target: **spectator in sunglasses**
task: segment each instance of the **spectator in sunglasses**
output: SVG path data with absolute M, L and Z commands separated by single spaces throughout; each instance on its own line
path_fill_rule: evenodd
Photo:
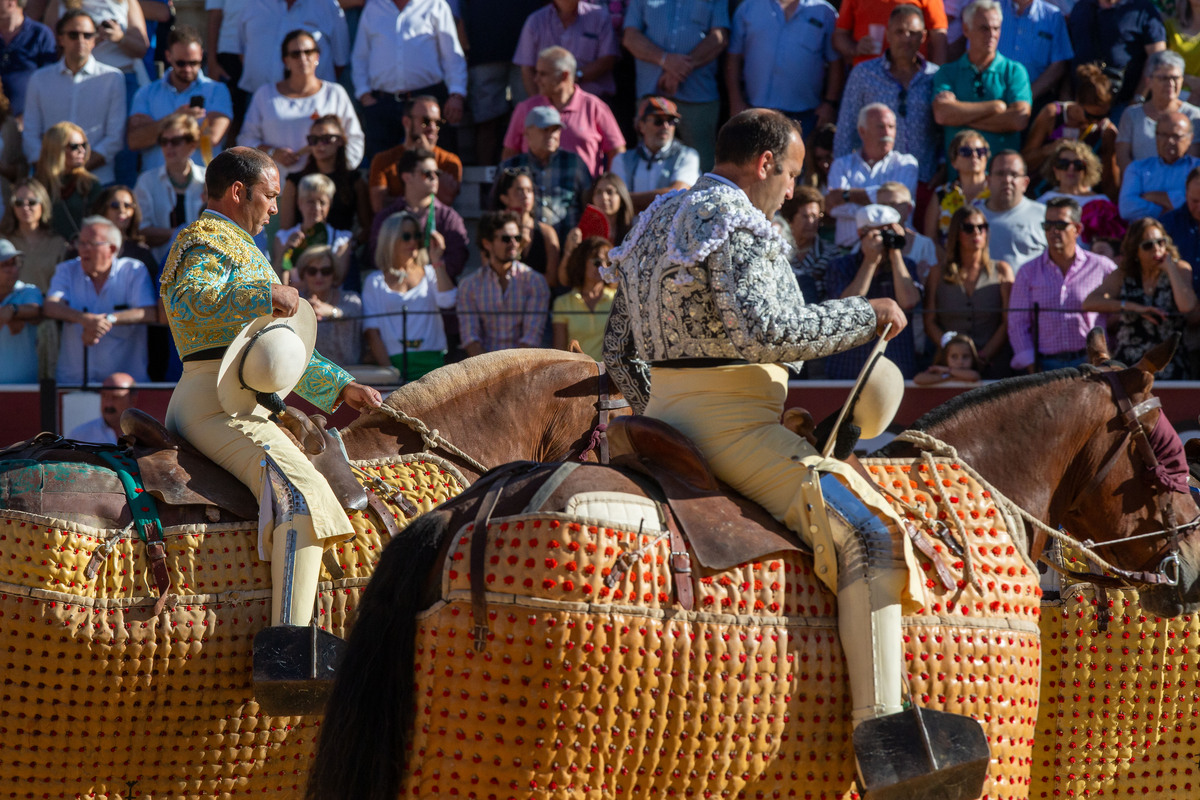
M 134 190 L 118 184 L 106 188 L 101 191 L 90 211 L 92 214 L 103 217 L 115 224 L 122 235 L 121 246 L 117 253 L 117 258 L 131 258 L 141 262 L 152 276 L 157 276 L 159 263 L 148 246 L 142 232 L 143 224 L 143 214 Z M 68 251 L 66 259 L 78 255 L 77 247 L 73 246 Z
M 518 215 L 522 232 L 521 262 L 550 279 L 558 277 L 556 267 L 560 260 L 560 239 L 552 226 L 535 218 L 534 211 L 537 202 L 536 189 L 529 171 L 520 169 L 501 171 L 496 179 L 495 188 L 503 210 L 512 211 Z
M 994 261 L 989 254 L 989 222 L 978 208 L 962 207 L 951 217 L 944 259 L 929 272 L 924 295 L 924 330 L 929 342 L 938 343 L 947 331 L 957 331 L 971 338 L 987 377 L 1001 377 L 1010 374 L 1010 357 L 1005 310 L 1008 306 L 1015 274 L 1010 264 L 1004 261 Z
M 363 132 L 349 96 L 341 85 L 331 80 L 322 80 L 318 69 L 322 54 L 314 35 L 300 28 L 287 34 L 281 45 L 281 56 L 285 66 L 283 80 L 262 85 L 253 93 L 238 140 L 239 145 L 255 147 L 266 152 L 275 160 L 282 179 L 292 172 L 302 169 L 311 150 L 307 138 L 313 120 L 330 113 L 338 117 L 347 133 L 347 163 L 350 168 L 357 168 L 363 157 Z
M 340 288 L 345 275 L 339 271 L 334 250 L 327 245 L 317 245 L 306 249 L 296 262 L 297 284 L 301 296 L 310 302 L 318 321 L 316 347 L 323 356 L 344 368 L 361 363 L 363 301 L 357 293 Z
M 335 189 L 332 179 L 320 174 L 311 174 L 300 180 L 298 190 L 298 203 L 301 219 L 299 224 L 287 229 L 281 229 L 275 237 L 272 262 L 285 284 L 293 284 L 296 280 L 294 269 L 301 255 L 311 247 L 325 245 L 331 247 L 339 274 L 345 275 L 349 265 L 352 232 L 334 228 L 328 221 L 328 215 L 331 207 Z
M 166 256 L 176 231 L 199 218 L 205 201 L 204 181 L 206 169 L 191 158 L 197 150 L 200 128 L 193 116 L 186 112 L 176 112 L 165 120 L 157 142 L 166 159 L 163 165 L 143 172 L 139 177 L 135 189 L 143 217 L 141 234 L 153 251 L 155 265 L 162 263 Z
M 79 232 L 81 221 L 95 201 L 100 191 L 101 180 L 87 169 L 91 150 L 84 130 L 72 122 L 61 122 L 54 125 L 45 133 L 39 157 L 34 169 L 34 175 L 49 192 L 53 204 L 51 222 L 55 231 L 66 240 L 72 241 Z
M 1120 169 L 1117 164 L 1116 155 L 1117 127 L 1108 117 L 1113 101 L 1112 82 L 1097 64 L 1081 64 L 1075 70 L 1075 101 L 1053 102 L 1042 108 L 1031 125 L 1022 154 L 1030 170 L 1039 172 L 1055 151 L 1055 143 L 1062 139 L 1074 139 L 1086 144 L 1102 163 L 1102 175 L 1099 184 L 1111 199 L 1116 199 L 1119 186 Z
M 1122 243 L 1119 266 L 1083 301 L 1083 310 L 1107 314 L 1113 358 L 1126 364 L 1136 364 L 1148 350 L 1176 334 L 1184 334 L 1189 315 L 1196 309 L 1196 295 L 1193 288 L 1193 271 L 1190 264 L 1182 260 L 1174 243 L 1159 220 L 1143 218 L 1132 223 Z M 1177 346 L 1171 361 L 1154 376 L 1157 381 L 1188 378 L 1188 350 Z
M 613 244 L 603 237 L 589 237 L 578 246 L 568 259 L 566 271 L 569 291 L 555 298 L 553 305 L 553 344 L 556 349 L 568 350 L 573 339 L 585 353 L 598 361 L 603 361 L 603 336 L 616 291 L 616 285 L 604 282 L 600 270 L 610 265 L 608 254 Z
M 997 52 L 1002 23 L 1001 6 L 994 0 L 976 0 L 964 9 L 962 19 L 968 49 L 962 57 L 943 66 L 935 76 L 933 92 L 933 115 L 937 123 L 943 126 L 947 145 L 963 127 L 980 130 L 993 152 L 1019 148 L 1021 134 L 1030 121 L 1031 105 L 1030 80 L 1025 67 Z
M 404 184 L 404 193 L 375 215 L 368 244 L 368 259 L 372 259 L 383 222 L 395 213 L 405 211 L 421 220 L 422 246 L 431 246 L 431 233 L 436 230 L 444 237 L 446 267 L 451 277 L 456 280 L 465 266 L 468 254 L 468 236 L 463 218 L 451 207 L 436 198 L 439 181 L 439 175 L 434 154 L 426 149 L 406 150 L 398 164 L 399 173 Z
M 330 114 L 318 118 L 312 122 L 307 138 L 309 150 L 307 162 L 301 170 L 289 174 L 283 182 L 279 205 L 279 222 L 281 228 L 290 228 L 299 221 L 298 194 L 297 190 L 301 180 L 308 175 L 321 174 L 333 181 L 335 190 L 328 218 L 328 223 L 338 230 L 359 230 L 360 241 L 364 241 L 371 226 L 372 218 L 367 186 L 359 170 L 349 168 L 347 161 L 347 136 L 341 120 L 337 115 Z
M 27 88 L 23 135 L 24 153 L 31 164 L 39 161 L 45 136 L 60 121 L 69 120 L 77 126 L 85 143 L 92 142 L 81 165 L 94 174 L 100 183 L 112 183 L 115 179 L 113 160 L 124 144 L 126 113 L 125 77 L 120 70 L 98 62 L 92 53 L 97 41 L 97 26 L 91 17 L 80 10 L 66 11 L 58 21 L 56 29 L 63 56 L 60 61 L 40 69 L 30 78 Z M 55 189 L 43 180 L 56 201 Z M 68 232 L 72 238 L 77 229 Z
M 485 265 L 461 280 L 457 300 L 457 311 L 462 345 L 468 356 L 505 349 L 542 346 L 545 337 L 550 294 L 545 278 L 520 262 L 521 233 L 518 216 L 510 211 L 485 213 L 479 224 L 479 239 L 482 255 L 486 255 Z
M 412 99 L 406 114 L 401 119 L 405 142 L 376 154 L 371 161 L 368 181 L 372 213 L 378 213 L 389 202 L 404 192 L 398 169 L 399 160 L 406 150 L 423 149 L 433 152 L 439 173 L 438 200 L 447 205 L 453 205 L 462 183 L 463 163 L 457 155 L 436 145 L 441 131 L 447 123 L 442 117 L 440 104 L 434 96 L 422 95 Z
M 405 381 L 414 380 L 443 365 L 448 348 L 442 311 L 454 308 L 458 294 L 444 262 L 445 242 L 441 235 L 434 231 L 428 248 L 423 243 L 422 219 L 401 211 L 390 216 L 381 224 L 377 257 L 378 271 L 371 274 L 364 283 L 363 302 L 366 343 L 377 364 L 397 367 Z
M 164 153 L 159 143 L 169 118 L 177 114 L 186 114 L 200 126 L 211 144 L 208 159 L 220 152 L 233 115 L 233 108 L 229 90 L 224 83 L 209 78 L 200 70 L 205 55 L 200 33 L 190 26 L 182 25 L 171 29 L 165 57 L 169 68 L 163 77 L 140 88 L 133 98 L 127 136 L 129 149 L 141 152 L 141 166 L 143 172 L 158 168 L 164 163 Z M 205 166 L 204 155 L 197 147 L 192 153 L 192 160 L 199 166 Z
M 1038 202 L 1045 203 L 1050 199 L 1062 196 L 1073 197 L 1083 208 L 1090 203 L 1108 199 L 1093 189 L 1101 181 L 1102 169 L 1100 161 L 1088 146 L 1075 139 L 1060 139 L 1055 142 L 1049 158 L 1044 161 L 1042 169 L 1043 178 L 1051 188 L 1038 198 Z
M 965 205 L 973 205 L 980 200 L 985 200 L 991 195 L 988 183 L 988 165 L 991 154 L 990 148 L 982 134 L 972 129 L 963 129 L 950 141 L 948 162 L 955 177 L 934 189 L 931 201 L 926 207 L 923 227 L 925 235 L 940 245 L 945 242 L 951 217 L 957 210 Z
M 677 105 L 665 96 L 650 96 L 641 101 L 635 125 L 640 141 L 636 147 L 613 157 L 610 171 L 623 180 L 631 195 L 634 211 L 639 212 L 647 208 L 656 197 L 671 191 L 689 188 L 700 176 L 699 154 L 696 150 L 683 144 L 676 137 L 680 117 Z

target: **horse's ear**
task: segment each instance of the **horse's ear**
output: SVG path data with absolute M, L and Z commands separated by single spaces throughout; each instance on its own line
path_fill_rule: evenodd
M 1152 375 L 1160 371 L 1169 364 L 1180 341 L 1181 335 L 1177 332 L 1169 336 L 1166 340 L 1149 350 L 1135 366 L 1139 369 Z
M 581 346 L 577 339 L 571 339 L 568 349 L 569 352 L 577 354 L 585 354 Z
M 1097 367 L 1104 367 L 1111 358 L 1104 329 L 1098 326 L 1090 330 L 1087 336 L 1087 349 L 1088 363 Z

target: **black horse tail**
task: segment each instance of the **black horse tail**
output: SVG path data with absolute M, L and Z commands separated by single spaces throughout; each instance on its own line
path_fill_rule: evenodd
M 329 699 L 305 795 L 308 800 L 395 800 L 399 793 L 414 722 L 413 704 L 415 619 L 429 575 L 438 556 L 449 514 L 434 510 L 416 519 L 384 549 L 379 563 L 361 599 L 357 617 Z

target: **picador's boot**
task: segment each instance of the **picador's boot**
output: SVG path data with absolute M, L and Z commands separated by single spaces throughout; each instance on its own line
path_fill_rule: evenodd
M 271 715 L 292 716 L 322 712 L 345 646 L 343 640 L 311 624 L 324 548 L 314 534 L 311 516 L 297 513 L 275 526 L 272 541 L 272 626 L 262 630 L 254 637 L 253 672 L 255 697 L 263 711 Z
M 981 795 L 990 757 L 987 739 L 979 722 L 969 716 L 904 706 L 902 678 L 903 660 L 901 596 L 908 578 L 901 543 L 895 541 L 887 525 L 840 483 L 823 475 L 821 485 L 838 554 L 839 631 L 848 671 L 853 702 L 853 743 L 858 766 L 860 788 L 868 800 L 973 800 Z

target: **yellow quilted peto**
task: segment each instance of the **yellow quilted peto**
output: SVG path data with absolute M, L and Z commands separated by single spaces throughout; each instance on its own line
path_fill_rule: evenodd
M 594 521 L 544 513 L 493 520 L 487 532 L 488 638 L 482 652 L 473 647 L 468 558 L 473 531 L 469 525 L 458 533 L 443 568 L 443 600 L 423 615 L 417 641 L 418 724 L 403 796 L 487 798 L 797 797 L 831 800 L 851 795 L 854 770 L 850 745 L 850 707 L 832 595 L 814 578 L 809 557 L 793 552 L 721 572 L 698 572 L 695 611 L 683 612 L 674 603 L 667 537 L 627 531 Z M 905 619 L 910 686 L 920 703 L 974 716 L 983 722 L 994 752 L 985 796 L 994 800 L 1026 799 L 1041 665 L 1037 572 L 1018 554 L 1003 519 L 977 484 L 954 466 L 940 463 L 934 476 L 915 464 L 873 462 L 873 478 L 893 485 L 915 516 L 939 517 L 943 493 L 966 526 L 981 590 L 965 585 L 950 591 L 931 585 L 925 615 Z M 636 554 L 629 569 L 612 573 L 623 553 Z

